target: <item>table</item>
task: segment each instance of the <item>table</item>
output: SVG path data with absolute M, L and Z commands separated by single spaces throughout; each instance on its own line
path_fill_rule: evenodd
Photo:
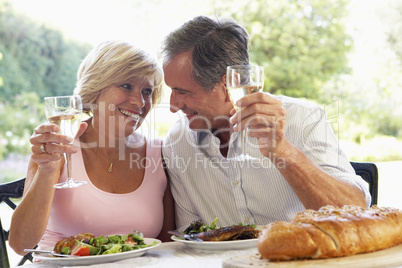
M 259 259 L 257 248 L 255 247 L 239 250 L 223 250 L 207 251 L 190 248 L 179 242 L 168 242 L 162 244 L 155 248 L 150 250 L 144 255 L 140 257 L 132 258 L 115 262 L 84 266 L 70 266 L 73 267 L 119 268 L 139 267 L 154 268 L 159 267 L 168 268 L 172 267 L 177 268 L 255 268 L 259 267 L 278 268 L 299 268 L 324 267 L 367 268 L 402 267 L 402 244 L 388 249 L 346 257 L 329 259 L 313 260 L 305 260 L 282 262 L 271 262 Z M 27 268 L 48 268 L 55 266 L 44 262 L 24 265 Z
M 85 266 L 86 267 L 112 268 L 139 267 L 150 267 L 154 268 L 159 267 L 167 268 L 171 267 L 184 268 L 209 268 L 222 267 L 223 260 L 236 256 L 243 255 L 257 254 L 257 247 L 240 250 L 207 251 L 199 250 L 188 247 L 182 243 L 178 242 L 166 242 L 153 249 L 149 250 L 146 254 L 140 257 L 132 258 L 116 262 Z M 40 262 L 23 265 L 27 268 L 45 268 L 54 267 L 54 265 L 52 264 Z M 74 267 L 83 267 L 81 266 L 71 266 Z

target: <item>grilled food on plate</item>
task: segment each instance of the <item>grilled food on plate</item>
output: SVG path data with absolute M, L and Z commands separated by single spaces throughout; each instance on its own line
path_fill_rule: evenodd
M 256 225 L 242 225 L 242 224 L 224 227 L 217 227 L 216 225 L 218 218 L 216 218 L 210 225 L 206 225 L 201 221 L 197 221 L 191 224 L 188 228 L 183 231 L 183 233 L 188 234 L 192 234 L 192 236 L 202 239 L 204 241 L 228 241 L 249 239 L 258 238 L 260 231 L 255 229 Z
M 366 209 L 355 206 L 345 206 L 341 208 L 337 208 L 330 206 L 321 207 L 318 211 L 312 210 L 306 210 L 297 214 L 291 222 L 285 222 L 279 221 L 268 224 L 262 231 L 257 244 L 258 249 L 263 259 L 278 260 L 305 259 L 317 259 L 348 256 L 360 253 L 371 252 L 391 247 L 402 243 L 402 211 L 394 208 L 381 208 L 376 206 Z
M 94 236 L 94 235 L 90 233 L 81 233 L 83 234 L 79 234 L 76 236 L 71 236 L 60 241 L 56 243 L 56 244 L 53 250 L 58 253 L 61 253 L 63 248 L 67 247 L 71 249 L 72 248 L 77 244 L 77 240 L 78 241 L 86 243 L 89 243 L 90 239 L 95 237 Z
M 55 252 L 68 255 L 84 256 L 95 255 L 101 255 L 110 254 L 134 250 L 151 246 L 155 245 L 157 243 L 156 241 L 152 244 L 146 244 L 143 238 L 143 234 L 137 231 L 136 233 L 131 233 L 127 235 L 113 235 L 105 237 L 102 235 L 96 238 L 93 234 L 89 233 L 78 234 L 77 236 L 71 236 L 56 243 L 54 250 Z

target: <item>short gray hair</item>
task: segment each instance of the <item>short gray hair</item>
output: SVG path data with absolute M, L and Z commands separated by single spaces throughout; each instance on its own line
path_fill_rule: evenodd
M 77 84 L 74 93 L 81 95 L 84 105 L 84 109 L 86 113 L 91 113 L 91 104 L 95 104 L 98 97 L 105 88 L 128 80 L 132 78 L 149 78 L 153 79 L 154 85 L 154 91 L 152 97 L 153 107 L 160 103 L 162 92 L 163 71 L 157 60 L 152 57 L 145 51 L 138 48 L 127 42 L 111 40 L 102 42 L 91 51 L 82 62 L 77 73 Z
M 179 54 L 190 51 L 192 52 L 192 72 L 194 81 L 208 91 L 214 88 L 220 82 L 223 75 L 226 74 L 226 68 L 230 65 L 236 65 L 249 64 L 249 56 L 248 52 L 249 36 L 246 30 L 235 21 L 231 19 L 212 19 L 205 16 L 198 16 L 182 25 L 182 26 L 168 35 L 163 43 L 162 54 L 165 64 Z

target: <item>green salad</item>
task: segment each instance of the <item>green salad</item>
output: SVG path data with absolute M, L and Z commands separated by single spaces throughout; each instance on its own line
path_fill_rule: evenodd
M 92 238 L 87 242 L 77 240 L 77 242 L 72 248 L 68 247 L 63 247 L 61 251 L 62 254 L 71 255 L 81 256 L 100 255 L 111 254 L 129 251 L 140 249 L 152 246 L 157 244 L 156 240 L 151 244 L 146 244 L 143 238 L 143 234 L 137 231 L 136 233 L 131 233 L 127 235 L 114 235 L 105 237 L 102 235 L 98 237 Z

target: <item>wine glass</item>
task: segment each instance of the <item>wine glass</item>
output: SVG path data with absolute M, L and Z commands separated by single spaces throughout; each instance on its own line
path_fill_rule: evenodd
M 67 96 L 45 97 L 45 110 L 46 116 L 49 122 L 57 125 L 60 127 L 60 131 L 57 133 L 70 137 L 75 138 L 76 135 L 80 127 L 82 114 L 82 101 L 80 95 L 74 95 L 72 96 Z M 62 183 L 58 183 L 53 186 L 56 188 L 71 188 L 76 187 L 84 185 L 88 182 L 84 181 L 76 181 L 72 178 L 71 173 L 71 154 L 64 154 L 66 162 L 67 172 L 67 180 Z
M 264 83 L 264 70 L 262 66 L 252 65 L 234 65 L 227 67 L 226 84 L 230 98 L 235 108 L 238 110 L 240 109 L 235 104 L 238 100 L 247 95 L 261 91 L 263 87 Z M 243 161 L 253 159 L 253 157 L 249 155 L 245 152 L 246 140 L 247 135 L 245 131 L 240 134 L 241 136 L 241 147 L 240 154 L 236 154 L 232 157 L 227 158 L 239 161 Z

